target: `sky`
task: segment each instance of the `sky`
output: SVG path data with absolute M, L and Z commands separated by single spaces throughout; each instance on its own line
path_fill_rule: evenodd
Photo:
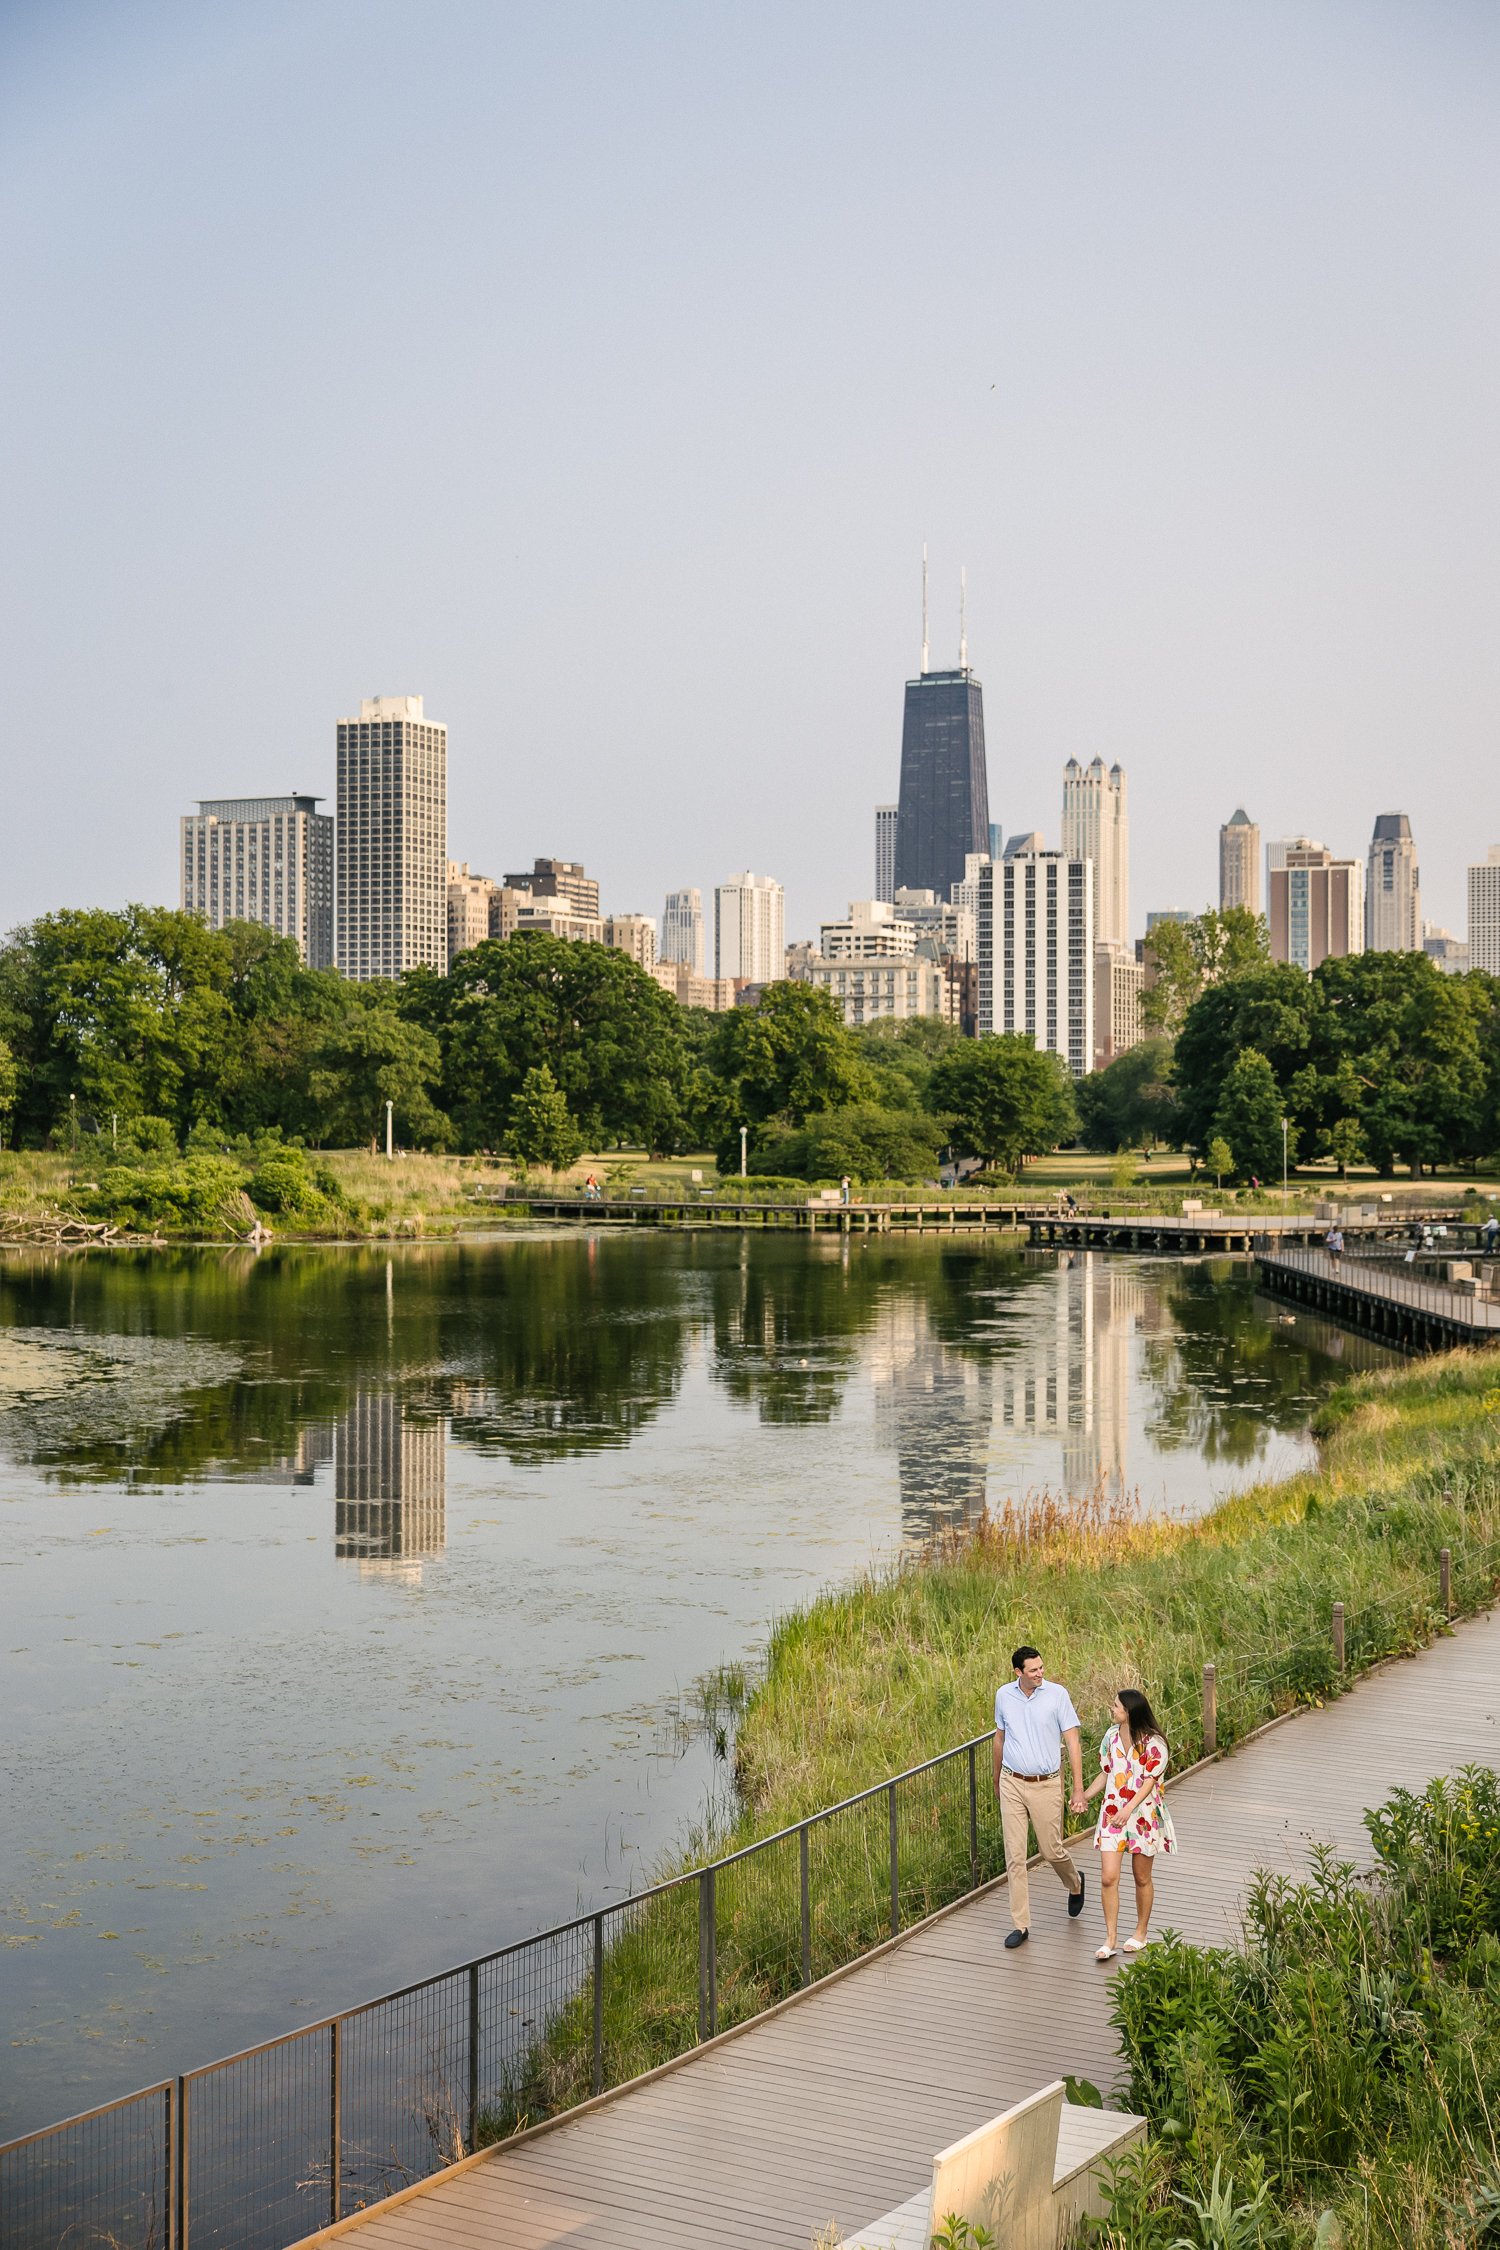
M 177 817 L 209 795 L 334 790 L 334 724 L 369 695 L 418 693 L 449 728 L 449 851 L 495 877 L 545 853 L 584 861 L 612 910 L 660 913 L 664 891 L 753 868 L 785 882 L 789 939 L 873 889 L 873 806 L 897 794 L 903 682 L 919 661 L 921 546 L 931 553 L 934 665 L 956 661 L 958 570 L 967 569 L 970 660 L 984 685 L 992 819 L 1059 841 L 1062 764 L 1100 755 L 1129 774 L 1133 921 L 1216 897 L 1218 825 L 1242 804 L 1268 837 L 1305 832 L 1362 857 L 1377 812 L 1411 815 L 1428 918 L 1464 933 L 1464 866 L 1500 839 L 1500 11 L 1481 1 L 988 0 L 513 6 L 502 0 L 0 0 L 0 660 L 4 708 L 0 929 L 58 906 L 177 900 Z

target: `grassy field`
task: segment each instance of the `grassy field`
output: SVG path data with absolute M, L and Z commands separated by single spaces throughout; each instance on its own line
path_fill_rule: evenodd
M 1043 1497 L 822 1598 L 782 1621 L 771 1636 L 763 1674 L 743 1705 L 733 1757 L 739 1792 L 723 1818 L 692 1839 L 677 1868 L 754 1843 L 985 1732 L 1013 1644 L 1030 1640 L 1071 1689 L 1091 1742 L 1103 1734 L 1110 1699 L 1122 1683 L 1146 1686 L 1182 1767 L 1201 1754 L 1202 1666 L 1218 1665 L 1220 1748 L 1282 1711 L 1337 1694 L 1350 1675 L 1389 1654 L 1414 1651 L 1440 1631 L 1438 1551 L 1452 1549 L 1454 1607 L 1468 1613 L 1489 1605 L 1500 1582 L 1500 1358 L 1458 1353 L 1352 1383 L 1323 1408 L 1319 1467 L 1233 1498 L 1199 1523 L 1147 1521 L 1128 1506 Z M 612 1922 L 603 1989 L 605 2082 L 613 2083 L 682 2052 L 698 2036 L 698 1887 L 689 1884 Z M 769 1844 L 716 1879 L 718 2023 L 741 2021 L 796 1987 L 802 1971 L 797 1839 L 794 1835 Z M 813 1967 L 820 1974 L 890 1934 L 888 1808 L 885 1792 L 810 1831 Z M 967 1890 L 971 1871 L 966 1763 L 957 1759 L 899 1792 L 898 1888 L 903 1926 Z M 592 1995 L 587 1983 L 517 2063 L 485 2127 L 491 2137 L 584 2098 L 590 2081 Z M 1002 1848 L 981 1752 L 977 1862 L 980 1878 L 1000 1871 Z M 1346 1603 L 1346 1673 L 1335 1662 L 1330 1626 L 1333 1600 Z

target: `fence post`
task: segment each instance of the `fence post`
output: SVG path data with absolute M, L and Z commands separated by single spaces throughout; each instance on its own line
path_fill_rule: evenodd
M 970 1884 L 971 1891 L 978 1887 L 978 1797 L 977 1774 L 977 1746 L 971 1742 L 968 1749 L 968 1805 Z
M 164 2173 L 163 2202 L 165 2214 L 166 2250 L 176 2250 L 177 2216 L 175 2186 L 175 2150 L 176 2136 L 174 2110 L 176 2089 L 175 2082 L 168 2081 L 165 2090 L 164 2139 Z
M 1203 1753 L 1206 1758 L 1217 1754 L 1217 1687 L 1216 1664 L 1211 1661 L 1204 1664 L 1202 1675 L 1202 1731 Z
M 812 1981 L 810 1891 L 810 1838 L 809 1823 L 803 1822 L 799 1830 L 800 1912 L 802 1981 L 805 1986 Z
M 1451 1560 L 1451 1550 L 1445 1546 L 1440 1551 L 1439 1561 L 1441 1605 L 1446 1619 L 1451 1619 L 1453 1614 Z
M 603 1913 L 597 1913 L 593 1920 L 592 2060 L 591 2086 L 595 2096 L 603 2092 L 603 1998 L 604 1950 Z
M 341 2021 L 335 2016 L 330 2025 L 329 2197 L 330 2224 L 337 2223 L 341 2215 Z
M 477 2131 L 479 2100 L 481 2027 L 480 2020 L 480 1965 L 475 1961 L 468 1970 L 468 2108 L 467 2153 L 473 2154 L 477 2145 Z
M 717 2027 L 715 1869 L 710 1865 L 701 1871 L 699 1880 L 699 2041 L 715 2036 Z
M 188 2250 L 190 2234 L 190 2183 L 189 2138 L 190 2126 L 189 2079 L 184 2074 L 177 2079 L 176 2178 L 175 2185 L 177 2250 Z
M 891 1936 L 898 1936 L 900 1929 L 899 1851 L 898 1808 L 896 1782 L 892 1781 L 888 1786 L 889 1834 L 889 1864 Z
M 1345 1668 L 1345 1605 L 1340 1599 L 1332 1604 L 1332 1636 L 1335 1667 L 1341 1674 Z

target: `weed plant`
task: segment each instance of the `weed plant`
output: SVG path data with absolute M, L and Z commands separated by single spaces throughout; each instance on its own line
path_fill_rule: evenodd
M 1416 1796 L 1402 1790 L 1366 1819 L 1378 1862 L 1372 1879 L 1322 1853 L 1306 1882 L 1261 1873 L 1252 1883 L 1241 1949 L 1196 1950 L 1167 1935 L 1116 1981 L 1114 2013 L 1130 2075 L 1129 2105 L 1150 2118 L 1156 2135 L 1120 2169 L 1095 2240 L 1110 2250 L 1405 2250 L 1412 2244 L 1466 2250 L 1500 2242 L 1500 1775 L 1473 1768 Z

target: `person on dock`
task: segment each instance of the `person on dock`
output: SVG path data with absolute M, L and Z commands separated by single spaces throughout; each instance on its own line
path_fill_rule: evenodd
M 1341 1228 L 1336 1223 L 1329 1231 L 1325 1239 L 1325 1245 L 1333 1267 L 1337 1270 L 1343 1255 L 1345 1244 L 1344 1236 Z
M 1087 1809 L 1082 1776 L 1079 1718 L 1065 1687 L 1045 1680 L 1041 1656 L 1035 1648 L 1024 1644 L 1012 1652 L 1013 1681 L 998 1688 L 995 1705 L 994 1782 L 1001 1812 L 1009 1905 L 1014 1926 L 1003 1942 L 1011 1951 L 1025 1944 L 1029 1936 L 1028 1826 L 1035 1830 L 1038 1850 L 1069 1892 L 1068 1915 L 1076 1919 L 1083 1911 L 1085 1879 L 1064 1845 L 1061 1758 L 1066 1743 L 1072 1779 L 1069 1809 L 1076 1814 Z
M 1138 1953 L 1149 1941 L 1149 1925 L 1154 1899 L 1154 1858 L 1177 1850 L 1175 1833 L 1162 1786 L 1169 1759 L 1168 1746 L 1144 1692 L 1122 1687 L 1111 1708 L 1112 1722 L 1100 1745 L 1100 1774 L 1086 1794 L 1091 1799 L 1102 1790 L 1103 1800 L 1093 1839 L 1099 1853 L 1105 1938 L 1095 1957 L 1104 1963 L 1116 1957 L 1121 1863 L 1129 1852 L 1135 1891 L 1136 1931 L 1124 1944 L 1126 1954 Z

